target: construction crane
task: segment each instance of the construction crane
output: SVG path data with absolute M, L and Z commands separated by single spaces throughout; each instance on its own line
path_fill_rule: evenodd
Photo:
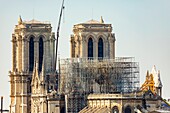
M 64 5 L 64 0 L 62 2 L 62 4 L 60 14 L 57 28 L 56 39 L 56 52 L 54 66 L 55 71 L 56 69 L 57 61 L 57 57 L 58 47 L 58 43 L 59 33 L 61 20 L 64 8 L 65 8 Z

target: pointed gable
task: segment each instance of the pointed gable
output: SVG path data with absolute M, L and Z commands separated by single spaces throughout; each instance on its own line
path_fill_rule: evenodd
M 40 82 L 41 84 L 38 72 L 38 62 L 36 62 L 35 65 L 33 72 L 31 86 L 32 84 L 32 89 L 33 93 L 38 93 L 40 88 Z

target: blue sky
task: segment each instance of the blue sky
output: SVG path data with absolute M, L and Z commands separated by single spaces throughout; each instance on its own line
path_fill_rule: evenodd
M 70 34 L 72 34 L 72 28 L 74 24 L 85 22 L 92 19 L 99 20 L 101 15 L 106 23 L 112 24 L 114 32 L 116 36 L 116 56 L 130 56 L 135 57 L 136 61 L 139 62 L 140 68 L 140 75 L 141 85 L 145 79 L 146 70 L 151 70 L 154 64 L 161 73 L 161 79 L 163 83 L 163 97 L 167 98 L 170 97 L 169 83 L 170 79 L 169 68 L 170 70 L 170 28 L 170 0 L 65 0 L 65 4 L 64 19 L 62 18 L 61 30 L 60 34 L 59 45 L 59 51 L 62 58 L 70 57 Z M 12 60 L 11 51 L 12 49 L 10 40 L 15 26 L 17 23 L 17 21 L 20 14 L 23 20 L 28 20 L 35 19 L 41 21 L 48 21 L 52 24 L 54 33 L 56 30 L 56 26 L 58 22 L 59 13 L 61 5 L 61 0 L 0 0 L 0 39 L 1 37 L 0 46 L 0 78 L 1 76 L 0 95 L 4 95 L 4 107 L 8 109 L 9 103 L 9 79 L 8 72 L 11 68 L 11 58 Z

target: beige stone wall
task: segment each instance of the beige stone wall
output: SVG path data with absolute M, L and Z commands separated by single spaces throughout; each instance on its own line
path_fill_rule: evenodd
M 134 109 L 138 106 L 142 106 L 142 102 L 143 98 L 142 95 L 135 97 L 131 96 L 131 97 L 126 94 L 125 95 L 119 94 L 90 94 L 88 97 L 88 102 L 87 100 L 88 104 L 87 102 L 88 107 L 92 109 L 103 108 L 103 107 L 111 109 L 110 110 L 111 113 L 113 111 L 111 111 L 116 105 L 117 109 L 118 107 L 119 113 L 123 113 L 126 108 L 129 107 L 130 107 L 132 113 L 135 113 Z M 151 98 L 146 97 L 145 100 L 146 98 L 146 105 L 148 105 L 151 107 L 147 107 L 148 112 L 149 111 L 153 111 L 159 109 L 159 108 L 157 107 L 161 105 L 161 101 L 157 98 L 153 97 Z M 130 92 L 129 95 L 131 95 Z

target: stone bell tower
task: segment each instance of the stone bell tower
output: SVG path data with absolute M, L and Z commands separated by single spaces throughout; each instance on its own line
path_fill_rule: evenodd
M 115 35 L 116 34 L 112 33 L 112 28 L 111 24 L 105 24 L 103 19 L 102 16 L 100 22 L 95 20 L 91 20 L 84 23 L 82 23 L 74 25 L 73 30 L 74 35 L 71 35 L 71 57 L 74 58 L 96 58 L 101 59 L 105 58 L 110 59 L 114 59 L 115 57 Z
M 10 100 L 11 98 L 10 107 L 10 113 L 47 113 L 47 95 L 56 88 L 56 71 L 54 68 L 55 46 L 55 37 L 50 23 L 37 21 L 36 20 L 26 21 L 22 21 L 21 16 L 18 20 L 18 25 L 15 26 L 14 32 L 12 35 L 12 68 L 10 72 L 9 73 L 11 90 L 10 88 Z

